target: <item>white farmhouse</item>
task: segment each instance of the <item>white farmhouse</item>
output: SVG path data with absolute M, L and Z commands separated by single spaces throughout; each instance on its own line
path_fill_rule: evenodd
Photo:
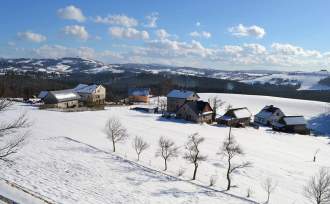
M 275 123 L 279 121 L 285 114 L 278 108 L 272 105 L 268 105 L 270 106 L 265 106 L 259 113 L 254 116 L 254 122 L 260 124 L 264 125 L 271 126 Z

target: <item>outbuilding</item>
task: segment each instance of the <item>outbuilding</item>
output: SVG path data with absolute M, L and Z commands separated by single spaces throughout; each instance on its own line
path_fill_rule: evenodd
M 310 134 L 310 131 L 308 127 L 307 128 L 307 123 L 304 117 L 302 116 L 283 116 L 279 121 L 273 124 L 272 128 L 276 131 L 280 131 L 290 133 L 306 134 Z
M 68 90 L 53 91 L 49 91 L 48 93 L 43 99 L 44 102 L 47 107 L 60 108 L 74 108 L 79 106 L 79 102 L 80 96 L 71 89 L 66 89 Z
M 224 115 L 217 119 L 216 119 L 218 124 L 220 124 L 235 127 L 244 127 L 250 124 L 252 114 L 251 113 L 246 107 L 241 108 L 229 109 Z

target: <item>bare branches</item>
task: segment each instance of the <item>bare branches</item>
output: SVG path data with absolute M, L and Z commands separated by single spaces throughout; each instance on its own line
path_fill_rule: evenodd
M 323 168 L 321 169 L 320 169 L 317 175 L 312 177 L 304 189 L 304 193 L 305 197 L 309 199 L 312 203 L 319 204 L 326 204 L 330 203 L 330 174 L 328 170 L 324 168 Z
M 5 143 L 4 145 L 0 147 L 0 160 L 4 161 L 5 162 L 13 162 L 8 157 L 12 155 L 13 154 L 17 153 L 17 152 L 21 147 L 23 145 L 26 138 L 28 134 L 27 133 L 22 136 L 17 137 L 6 142 Z
M 174 142 L 170 140 L 163 137 L 162 136 L 159 140 L 159 147 L 156 153 L 156 157 L 162 157 L 164 160 L 164 171 L 168 170 L 167 169 L 167 160 L 168 162 L 171 158 L 179 156 L 178 155 L 178 147 L 175 146 Z
M 195 165 L 192 181 L 193 180 L 195 180 L 199 162 L 204 161 L 208 158 L 207 157 L 203 155 L 200 154 L 199 146 L 205 139 L 198 134 L 199 133 L 194 133 L 188 137 L 188 141 L 185 148 L 186 150 L 186 152 L 183 157 L 185 159 L 189 162 Z
M 221 107 L 226 103 L 220 99 L 216 96 L 208 99 L 209 104 L 211 104 L 213 111 L 213 116 L 212 114 L 213 119 L 214 121 L 217 114 L 217 109 Z
M 233 164 L 232 161 L 235 157 L 242 155 L 244 155 L 244 152 L 236 141 L 234 137 L 229 133 L 229 135 L 225 141 L 223 142 L 222 149 L 222 154 L 226 156 L 227 158 L 227 166 L 228 164 L 226 177 L 227 179 L 227 190 L 230 190 L 231 186 L 231 174 L 236 171 L 240 169 L 247 168 L 252 166 L 252 163 L 248 162 L 244 162 L 240 164 Z
M 142 139 L 142 137 L 137 136 L 135 138 L 134 137 L 133 146 L 137 155 L 137 158 L 138 162 L 140 158 L 140 154 L 145 150 L 149 148 L 149 144 Z
M 26 116 L 26 114 L 21 114 L 17 119 L 6 124 L 5 123 L 1 123 L 0 126 L 0 138 L 6 135 L 12 134 L 16 133 L 19 129 L 29 127 L 30 125 Z
M 267 194 L 267 199 L 265 203 L 268 204 L 269 202 L 271 193 L 274 192 L 277 186 L 277 183 L 272 180 L 272 178 L 267 178 L 262 185 L 262 187 L 265 191 Z
M 22 114 L 16 119 L 12 121 L 8 122 L 1 122 L 0 125 L 0 160 L 7 163 L 13 162 L 10 158 L 10 156 L 16 153 L 22 146 L 28 134 L 20 132 L 21 130 L 30 126 L 30 124 L 27 119 L 26 114 Z M 0 98 L 0 113 L 1 113 L 8 110 L 13 104 L 12 102 L 6 99 Z
M 1 98 L 0 99 L 0 112 L 5 111 L 11 106 L 13 105 L 13 102 L 8 100 L 9 99 Z
M 116 150 L 116 143 L 126 140 L 128 136 L 126 129 L 117 118 L 113 117 L 111 117 L 107 122 L 105 128 L 105 133 L 107 134 L 108 140 L 109 138 L 112 142 L 113 146 L 113 152 L 117 151 Z

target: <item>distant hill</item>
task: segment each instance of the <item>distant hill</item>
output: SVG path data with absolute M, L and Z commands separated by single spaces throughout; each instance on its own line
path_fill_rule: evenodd
M 220 79 L 235 81 L 250 84 L 269 84 L 283 86 L 295 86 L 299 90 L 330 90 L 330 85 L 325 78 L 330 77 L 330 73 L 325 70 L 317 72 L 286 72 L 263 70 L 239 70 L 233 71 L 213 69 L 204 68 L 182 67 L 171 66 L 155 64 L 137 64 L 133 63 L 121 64 L 108 64 L 95 60 L 83 58 L 67 58 L 45 59 L 34 59 L 21 58 L 17 59 L 0 59 L 0 74 L 11 71 L 14 72 L 36 72 L 48 74 L 66 75 L 73 74 L 78 74 L 82 73 L 86 74 L 113 73 L 143 73 L 160 74 L 165 73 L 167 74 L 193 76 Z

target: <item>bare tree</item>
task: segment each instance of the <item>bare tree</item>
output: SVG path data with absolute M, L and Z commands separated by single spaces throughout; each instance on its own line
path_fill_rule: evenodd
M 277 183 L 272 180 L 272 178 L 267 178 L 264 182 L 263 184 L 262 182 L 262 188 L 266 191 L 267 195 L 267 201 L 266 199 L 265 204 L 268 204 L 270 200 L 270 196 L 272 192 L 274 192 L 277 186 Z
M 183 157 L 185 159 L 189 162 L 193 164 L 194 164 L 194 170 L 192 180 L 195 180 L 196 178 L 197 171 L 199 164 L 202 161 L 204 161 L 208 158 L 205 156 L 200 154 L 199 146 L 205 139 L 198 134 L 199 133 L 195 133 L 189 136 L 188 137 L 188 141 L 185 148 L 186 150 L 186 152 Z
M 250 162 L 244 162 L 240 164 L 233 164 L 232 161 L 235 158 L 239 156 L 244 155 L 244 152 L 236 141 L 234 137 L 234 136 L 231 135 L 231 132 L 230 132 L 228 137 L 227 138 L 223 143 L 222 148 L 222 154 L 226 156 L 227 158 L 227 166 L 228 164 L 226 176 L 227 180 L 227 190 L 230 190 L 231 187 L 232 173 L 240 169 L 241 169 L 253 166 L 252 165 Z
M 323 168 L 321 169 L 320 169 L 317 175 L 312 177 L 304 189 L 304 193 L 305 197 L 309 199 L 312 203 L 319 204 L 329 204 L 330 202 L 330 175 L 328 170 L 324 168 Z
M 156 153 L 156 157 L 162 157 L 164 160 L 164 171 L 168 170 L 167 169 L 167 161 L 171 160 L 170 159 L 178 156 L 178 147 L 176 147 L 174 142 L 170 140 L 163 137 L 162 136 L 159 140 L 159 147 Z
M 230 104 L 229 103 L 226 107 L 225 111 L 227 111 L 231 109 L 232 109 L 233 106 Z
M 139 162 L 140 158 L 140 154 L 145 150 L 149 148 L 149 144 L 142 139 L 142 137 L 137 136 L 135 138 L 134 137 L 133 146 L 137 155 L 137 159 Z
M 116 150 L 116 143 L 126 140 L 128 137 L 128 135 L 126 129 L 121 123 L 119 119 L 115 117 L 110 117 L 107 122 L 105 126 L 105 133 L 107 134 L 107 138 L 111 140 L 113 147 L 113 152 L 117 151 Z
M 217 113 L 217 109 L 221 107 L 226 103 L 220 99 L 216 96 L 215 97 L 209 98 L 208 101 L 211 105 L 213 110 L 212 119 L 214 121 L 216 117 Z
M 249 187 L 247 190 L 247 196 L 245 197 L 250 198 L 253 194 L 253 190 Z
M 314 162 L 316 162 L 316 158 L 320 150 L 319 148 L 314 152 L 313 161 Z
M 27 119 L 26 114 L 23 114 L 19 116 L 19 117 L 12 121 L 4 121 L 0 122 L 0 160 L 8 163 L 12 162 L 12 159 L 10 159 L 10 156 L 18 152 L 18 151 L 22 146 L 29 132 L 22 130 L 30 126 L 30 124 Z M 13 104 L 12 102 L 4 98 L 0 98 L 0 114 L 8 110 Z
M 158 106 L 162 114 L 166 111 L 167 107 L 167 99 L 165 98 L 159 98 L 158 101 Z

